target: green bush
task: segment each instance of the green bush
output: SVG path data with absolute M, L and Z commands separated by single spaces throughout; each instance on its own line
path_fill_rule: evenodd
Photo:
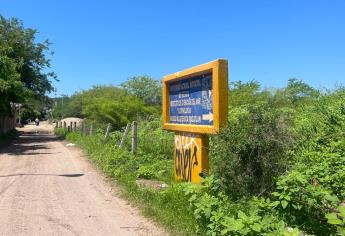
M 273 108 L 271 103 L 266 103 L 231 109 L 229 112 L 229 122 L 228 127 L 222 130 L 220 134 L 212 139 L 210 156 L 211 156 L 212 171 L 216 177 L 220 179 L 224 190 L 234 198 L 239 198 L 256 194 L 264 193 L 273 188 L 275 178 L 284 173 L 290 164 L 290 158 L 289 151 L 294 143 L 294 135 L 290 128 L 292 122 L 293 112 L 289 109 L 283 109 Z
M 295 235 L 299 235 L 299 229 L 288 228 L 284 222 L 272 211 L 268 215 L 264 208 L 261 208 L 256 199 L 242 199 L 241 201 L 233 202 L 221 191 L 219 181 L 210 176 L 203 181 L 201 185 L 187 185 L 184 191 L 189 198 L 190 206 L 194 212 L 194 216 L 197 220 L 199 228 L 197 229 L 200 234 L 213 235 Z
M 148 122 L 143 122 L 139 123 L 138 128 L 138 147 L 141 152 L 145 155 L 150 154 L 153 158 L 158 159 L 172 159 L 173 155 L 174 145 L 174 133 L 165 131 L 162 128 L 162 122 L 160 118 L 158 119 L 154 119 Z
M 54 132 L 56 132 L 54 133 L 62 138 L 65 138 L 67 134 L 67 130 L 63 128 L 55 128 Z
M 295 163 L 290 172 L 279 177 L 276 190 L 272 195 L 273 203 L 273 207 L 279 210 L 281 217 L 290 224 L 295 225 L 301 225 L 301 229 L 309 233 L 319 235 L 328 235 L 336 233 L 337 228 L 327 221 L 327 215 L 332 214 L 337 207 L 345 200 L 345 139 L 344 135 L 345 123 L 345 90 L 341 89 L 333 93 L 324 95 L 319 101 L 304 109 L 302 113 L 297 117 L 298 121 L 296 129 L 300 137 L 298 147 L 295 149 L 294 156 Z

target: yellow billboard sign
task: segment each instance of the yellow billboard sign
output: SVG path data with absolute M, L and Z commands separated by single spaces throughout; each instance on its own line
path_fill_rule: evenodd
M 175 148 L 174 152 L 175 174 L 175 179 L 179 181 L 186 181 L 199 183 L 202 176 L 208 175 L 208 139 L 207 134 L 214 134 L 218 133 L 221 127 L 227 124 L 228 104 L 228 65 L 227 60 L 219 59 L 214 61 L 184 70 L 164 77 L 163 82 L 163 99 L 162 106 L 163 128 L 175 132 Z
M 204 134 L 214 134 L 218 132 L 221 126 L 226 124 L 227 120 L 228 102 L 228 65 L 227 60 L 219 59 L 214 61 L 172 74 L 164 77 L 163 82 L 163 125 L 164 129 L 174 131 L 183 131 Z

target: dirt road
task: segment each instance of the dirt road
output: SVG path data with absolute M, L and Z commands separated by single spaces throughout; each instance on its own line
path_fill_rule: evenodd
M 127 202 L 116 196 L 116 192 L 92 166 L 77 148 L 68 148 L 51 133 L 52 127 L 46 124 L 42 124 L 38 127 L 31 125 L 19 130 L 23 133 L 10 146 L 0 150 L 0 231 L 1 235 L 116 235 L 165 235 L 165 233 L 139 214 L 137 210 L 129 206 Z

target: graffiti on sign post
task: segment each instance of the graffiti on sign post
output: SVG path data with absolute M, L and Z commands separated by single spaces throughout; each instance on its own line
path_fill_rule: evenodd
M 200 174 L 207 172 L 208 164 L 205 158 L 207 154 L 205 148 L 205 139 L 203 139 L 201 135 L 190 133 L 183 132 L 175 134 L 175 142 L 174 144 L 175 148 L 174 152 L 175 172 L 175 178 L 178 180 L 193 182 L 200 182 Z
M 186 135 L 175 135 L 175 174 L 178 178 L 183 180 L 190 181 L 192 180 L 192 175 L 198 168 L 198 164 L 199 166 L 197 155 L 199 147 L 195 140 L 194 134 L 190 133 Z

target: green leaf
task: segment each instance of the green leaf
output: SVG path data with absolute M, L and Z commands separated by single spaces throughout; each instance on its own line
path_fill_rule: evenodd
M 228 229 L 225 229 L 221 230 L 221 235 L 225 235 L 230 231 Z
M 238 217 L 241 219 L 246 219 L 247 217 L 245 213 L 241 211 L 238 212 Z
M 244 229 L 244 224 L 239 220 L 237 220 L 233 222 L 231 226 L 233 231 L 237 231 L 242 229 L 243 227 Z
M 275 207 L 279 205 L 281 203 L 278 201 L 273 201 L 270 205 L 272 206 L 270 207 Z
M 287 206 L 288 204 L 288 202 L 284 200 L 280 202 L 282 203 L 281 204 L 284 210 Z
M 254 223 L 251 227 L 254 231 L 259 232 L 260 232 L 262 227 L 261 226 L 260 224 L 256 223 Z
M 342 223 L 342 221 L 338 219 L 336 214 L 334 213 L 329 213 L 331 214 L 326 214 L 326 218 L 328 219 L 328 223 L 334 225 L 338 225 Z
M 338 197 L 334 195 L 327 195 L 329 194 L 325 195 L 325 199 L 331 202 L 335 202 L 339 201 Z
M 341 206 L 339 206 L 338 209 L 340 214 L 343 219 L 345 219 L 345 207 Z
M 338 232 L 341 236 L 345 236 L 345 229 L 341 229 L 339 230 L 338 228 Z

